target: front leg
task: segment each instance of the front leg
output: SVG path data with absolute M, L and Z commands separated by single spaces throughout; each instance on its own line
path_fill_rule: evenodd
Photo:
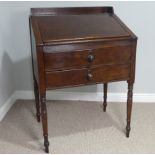
M 129 137 L 129 135 L 131 128 L 130 126 L 131 118 L 132 105 L 133 101 L 132 102 L 133 94 L 133 82 L 129 81 L 128 82 L 128 89 L 127 104 L 127 120 L 126 133 L 126 137 Z
M 45 152 L 48 153 L 49 153 L 49 148 L 48 133 L 48 128 L 47 115 L 46 100 L 46 95 L 41 95 L 41 116 L 42 120 L 43 132 L 44 140 Z
M 106 83 L 104 83 L 104 96 L 103 107 L 103 111 L 106 112 L 107 102 L 107 90 L 108 84 Z

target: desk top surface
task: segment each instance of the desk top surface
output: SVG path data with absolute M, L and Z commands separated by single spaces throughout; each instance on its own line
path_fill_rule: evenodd
M 101 39 L 107 40 L 114 39 L 122 39 L 131 38 L 134 34 L 120 21 L 116 15 L 112 13 L 104 12 L 104 13 L 76 14 L 71 14 L 73 13 L 67 14 L 49 15 L 43 14 L 39 16 L 33 16 L 32 14 L 32 19 L 36 22 L 37 32 L 40 36 L 40 38 L 43 44 L 48 44 L 64 42 L 76 42 L 89 41 Z

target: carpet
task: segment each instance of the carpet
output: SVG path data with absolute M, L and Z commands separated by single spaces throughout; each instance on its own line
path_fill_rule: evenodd
M 47 101 L 49 131 L 50 153 L 69 153 L 67 154 L 86 153 L 90 154 L 93 153 L 155 153 L 155 103 L 134 103 L 133 106 L 131 128 L 130 137 L 126 138 L 125 134 L 126 120 L 126 103 L 108 103 L 107 112 L 104 113 L 102 110 L 102 103 L 95 102 L 75 101 Z M 44 153 L 42 130 L 42 125 L 36 121 L 35 116 L 35 108 L 33 100 L 18 100 L 7 114 L 0 124 L 0 153 L 35 153 Z

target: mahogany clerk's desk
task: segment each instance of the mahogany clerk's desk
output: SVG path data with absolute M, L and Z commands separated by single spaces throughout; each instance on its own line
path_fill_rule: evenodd
M 34 81 L 34 88 L 37 113 L 37 120 L 40 121 L 40 115 L 42 119 L 44 140 L 45 151 L 49 152 L 47 117 L 46 102 L 46 91 L 53 89 L 78 86 L 95 84 L 100 83 L 104 83 L 104 95 L 103 110 L 106 111 L 107 101 L 106 103 L 107 95 L 107 82 L 123 81 L 127 81 L 128 85 L 127 112 L 127 119 L 126 136 L 129 137 L 132 102 L 132 93 L 135 76 L 135 69 L 136 47 L 137 38 L 123 23 L 115 14 L 112 7 L 89 7 L 87 8 L 35 8 L 31 9 L 30 24 L 31 33 L 32 57 Z

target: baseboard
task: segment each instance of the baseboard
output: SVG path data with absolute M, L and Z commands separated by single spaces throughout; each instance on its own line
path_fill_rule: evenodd
M 50 91 L 48 92 L 47 93 L 47 100 L 70 100 L 87 101 L 103 101 L 103 93 L 101 92 L 67 92 Z M 150 94 L 142 93 L 134 93 L 133 98 L 133 102 L 138 102 L 142 103 L 145 102 L 150 103 L 155 102 L 155 95 L 154 93 Z M 108 93 L 108 98 L 106 99 L 110 102 L 126 102 L 127 98 L 127 93 Z M 33 91 L 16 91 L 16 95 L 17 99 L 34 99 L 34 95 Z
M 51 92 L 47 92 L 47 100 L 67 100 L 84 101 L 98 101 L 99 103 L 103 101 L 103 93 L 101 92 L 95 93 L 97 92 L 89 92 L 91 93 L 85 92 L 63 92 L 49 91 Z M 12 106 L 18 98 L 19 99 L 24 99 L 26 100 L 31 99 L 29 100 L 34 99 L 34 95 L 33 91 L 16 91 L 3 105 L 0 109 L 0 121 L 1 121 Z M 155 104 L 155 94 L 134 94 L 133 97 L 133 102 L 137 102 L 144 103 L 142 102 L 152 103 L 154 102 Z M 127 94 L 125 93 L 108 93 L 108 102 L 126 102 L 127 98 Z
M 2 120 L 10 109 L 15 102 L 16 100 L 16 96 L 14 92 L 11 96 L 11 98 L 10 96 L 8 100 L 7 98 L 7 101 L 1 106 L 0 111 L 0 121 L 2 121 Z

